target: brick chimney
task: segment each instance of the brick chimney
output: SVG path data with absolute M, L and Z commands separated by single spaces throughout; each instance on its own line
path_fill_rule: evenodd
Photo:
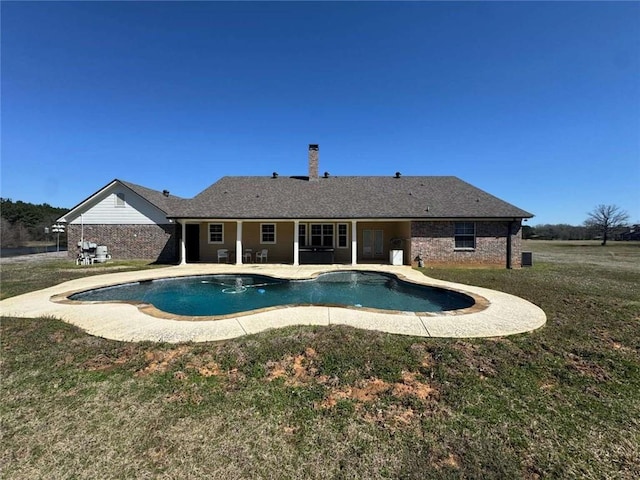
M 317 181 L 319 177 L 319 144 L 309 144 L 308 158 L 309 168 L 309 181 Z

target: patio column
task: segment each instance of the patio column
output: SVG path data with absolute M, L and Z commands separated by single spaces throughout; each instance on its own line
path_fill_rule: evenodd
M 237 221 L 236 244 L 236 264 L 241 265 L 243 262 L 242 239 L 242 221 Z
M 357 263 L 357 253 L 358 249 L 357 242 L 357 221 L 352 220 L 351 225 L 351 235 L 352 239 L 351 246 L 351 257 L 352 259 L 351 264 L 355 266 Z
M 293 265 L 298 267 L 299 263 L 299 220 L 295 220 L 294 223 L 294 238 Z
M 186 242 L 185 244 L 186 236 L 186 223 L 184 220 L 181 224 L 181 236 L 179 248 L 180 248 L 180 264 L 182 265 L 186 264 Z

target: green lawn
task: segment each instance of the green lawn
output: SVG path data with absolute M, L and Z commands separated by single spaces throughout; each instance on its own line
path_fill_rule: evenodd
M 5 263 L 0 266 L 0 300 L 32 291 L 44 288 L 67 281 L 88 276 L 97 275 L 119 271 L 128 271 L 162 267 L 167 265 L 151 264 L 145 260 L 116 261 L 105 263 L 98 263 L 87 266 L 78 266 L 71 260 L 56 259 L 37 262 L 20 261 L 13 263 Z
M 271 331 L 221 343 L 177 345 L 115 342 L 93 337 L 55 319 L 2 319 L 1 463 L 4 478 L 225 478 L 291 478 L 592 478 L 640 478 L 640 293 L 640 245 L 615 243 L 590 250 L 582 262 L 568 262 L 565 250 L 575 248 L 550 242 L 527 242 L 525 249 L 534 251 L 534 267 L 519 270 L 485 269 L 424 269 L 428 276 L 493 288 L 522 296 L 545 309 L 548 325 L 532 333 L 496 339 L 464 340 L 430 339 L 397 336 L 342 327 L 298 327 Z M 2 288 L 12 276 L 12 265 L 3 265 Z M 50 266 L 36 265 L 30 275 L 37 279 Z M 34 282 L 31 288 L 42 288 L 43 281 Z

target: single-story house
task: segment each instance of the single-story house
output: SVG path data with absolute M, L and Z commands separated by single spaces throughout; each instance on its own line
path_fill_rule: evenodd
M 240 264 L 256 260 L 297 265 L 303 263 L 392 263 L 416 264 L 420 258 L 426 264 L 502 265 L 508 268 L 521 267 L 521 221 L 533 215 L 453 176 L 404 176 L 398 173 L 388 176 L 333 176 L 328 173 L 319 174 L 319 145 L 309 145 L 307 176 L 233 176 L 225 176 L 190 200 L 116 179 L 74 207 L 58 220 L 67 223 L 68 240 L 70 247 L 83 240 L 106 246 L 113 258 L 147 258 L 162 262 L 209 262 L 228 261 Z M 218 257 L 219 250 L 226 250 L 228 257 Z M 255 258 L 264 251 L 266 258 Z M 70 248 L 70 256 L 77 254 Z

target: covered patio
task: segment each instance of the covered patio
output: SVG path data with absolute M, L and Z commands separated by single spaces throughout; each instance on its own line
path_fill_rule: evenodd
M 378 263 L 411 264 L 411 221 L 384 219 L 298 219 L 294 220 L 272 219 L 253 219 L 233 220 L 217 218 L 201 219 L 176 219 L 181 227 L 181 235 L 179 241 L 180 263 L 233 263 L 240 265 L 247 263 L 275 263 L 296 265 L 305 264 L 337 264 L 356 265 L 362 263 Z

